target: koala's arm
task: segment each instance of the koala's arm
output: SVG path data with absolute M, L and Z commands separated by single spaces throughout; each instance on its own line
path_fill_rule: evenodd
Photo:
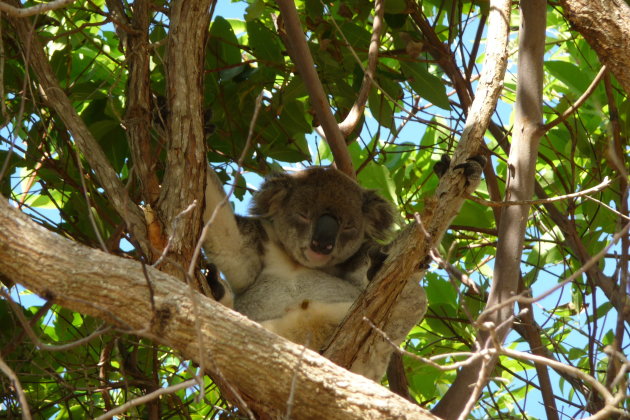
M 223 273 L 233 292 L 237 294 L 253 283 L 261 269 L 262 263 L 259 251 L 261 232 L 258 222 L 249 218 L 235 216 L 218 177 L 212 169 L 208 167 L 208 172 L 205 198 L 204 223 L 210 222 L 204 241 L 203 247 L 207 257 Z

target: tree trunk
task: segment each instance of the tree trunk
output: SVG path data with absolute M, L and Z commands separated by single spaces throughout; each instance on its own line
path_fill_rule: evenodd
M 535 168 L 542 118 L 542 69 L 544 54 L 546 19 L 546 0 L 533 0 L 521 3 L 521 25 L 519 39 L 518 79 L 514 133 L 508 161 L 509 180 L 505 199 L 510 201 L 531 200 L 533 193 Z M 518 281 L 520 274 L 520 260 L 530 205 L 515 205 L 502 208 L 498 236 L 497 255 L 494 267 L 492 286 L 488 299 L 487 308 L 500 304 L 514 296 L 518 289 Z M 446 419 L 465 418 L 480 395 L 497 361 L 497 356 L 487 359 L 479 359 L 461 369 L 455 381 L 433 411 L 437 415 Z M 509 331 L 514 305 L 513 303 L 488 313 L 484 312 L 481 316 L 492 323 L 496 339 L 502 342 Z M 495 347 L 493 340 L 488 332 L 480 329 L 476 341 L 477 350 Z

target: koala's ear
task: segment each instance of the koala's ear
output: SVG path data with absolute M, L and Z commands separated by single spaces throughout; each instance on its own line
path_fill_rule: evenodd
M 373 190 L 366 190 L 363 194 L 363 205 L 362 207 L 363 213 L 366 218 L 366 234 L 370 237 L 377 240 L 387 240 L 394 220 L 394 208 L 389 202 L 381 197 Z
M 280 172 L 268 176 L 257 193 L 252 197 L 252 205 L 250 211 L 252 215 L 262 217 L 269 217 L 276 213 L 283 204 L 291 191 L 296 180 L 289 174 Z

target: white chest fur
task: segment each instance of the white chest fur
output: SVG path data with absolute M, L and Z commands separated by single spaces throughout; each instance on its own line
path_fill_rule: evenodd
M 255 283 L 235 298 L 235 309 L 252 319 L 262 323 L 267 328 L 293 341 L 314 347 L 321 345 L 342 319 L 351 305 L 361 292 L 360 288 L 347 281 L 324 272 L 299 265 L 285 254 L 281 248 L 273 244 L 266 244 L 263 268 Z

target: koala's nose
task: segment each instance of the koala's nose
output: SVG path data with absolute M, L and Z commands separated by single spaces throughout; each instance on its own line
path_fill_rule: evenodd
M 322 254 L 330 254 L 334 247 L 339 228 L 339 224 L 333 216 L 326 214 L 324 214 L 316 220 L 315 226 L 311 242 L 311 249 L 316 252 Z

